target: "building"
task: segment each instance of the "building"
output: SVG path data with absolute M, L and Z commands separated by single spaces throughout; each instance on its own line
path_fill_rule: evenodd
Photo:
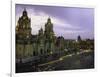
M 52 24 L 50 16 L 49 18 L 48 18 L 46 23 L 44 24 L 45 28 L 44 32 L 42 28 L 39 30 L 37 35 L 32 35 L 31 32 L 32 31 L 31 24 L 31 20 L 28 16 L 28 14 L 25 8 L 24 10 L 21 17 L 20 16 L 16 27 L 16 42 L 15 40 L 16 44 L 16 60 L 21 61 L 24 59 L 25 60 L 27 59 L 28 61 L 31 57 L 33 60 L 34 56 L 36 60 L 36 57 L 41 58 L 41 56 L 45 56 L 46 54 L 46 56 L 53 55 L 57 55 L 55 56 L 62 54 L 62 55 L 66 54 L 64 52 L 64 50 L 68 50 L 68 52 L 71 51 L 71 53 L 75 52 L 75 50 L 80 49 L 92 49 L 93 51 L 94 47 L 94 40 L 89 40 L 89 39 L 85 41 L 80 38 L 82 37 L 78 36 L 77 41 L 77 42 L 74 40 L 67 40 L 63 38 L 65 37 L 61 36 L 55 36 L 55 34 L 53 30 L 53 22 Z
M 16 27 L 16 58 L 19 59 L 23 59 L 35 56 L 45 55 L 43 54 L 47 55 L 52 54 L 55 52 L 56 45 L 55 47 L 56 43 L 56 39 L 53 29 L 53 25 L 50 18 L 48 18 L 46 23 L 45 24 L 45 30 L 44 32 L 42 28 L 40 29 L 38 34 L 36 35 L 32 35 L 31 32 L 32 28 L 31 30 L 31 20 L 28 16 L 26 9 L 24 9 L 24 10 L 21 17 L 20 16 Z

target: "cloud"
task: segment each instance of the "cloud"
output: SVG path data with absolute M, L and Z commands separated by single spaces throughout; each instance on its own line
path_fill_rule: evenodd
M 27 12 L 28 10 L 28 15 L 30 19 L 31 17 L 31 24 L 32 30 L 32 34 L 38 34 L 38 30 L 42 27 L 44 31 L 45 27 L 44 27 L 46 22 L 47 22 L 48 17 L 52 18 L 51 19 L 52 24 L 53 23 L 55 35 L 58 35 L 56 36 L 61 35 L 63 36 L 67 34 L 80 33 L 85 31 L 79 31 L 80 27 L 71 25 L 70 23 L 64 20 L 53 16 L 46 13 L 42 11 L 36 11 L 33 9 L 28 9 Z M 16 25 L 18 20 L 18 19 L 21 15 L 22 13 L 22 11 L 20 15 L 20 13 L 16 15 Z
M 83 34 L 89 31 L 85 30 L 73 30 L 69 29 L 71 30 L 67 30 L 56 28 L 55 29 L 56 36 L 61 36 L 68 35 L 72 34 L 70 35 L 74 35 L 77 34 L 75 35 Z
M 47 22 L 48 17 L 50 17 L 54 27 L 55 28 L 59 28 L 60 31 L 62 27 L 64 30 L 67 29 L 71 29 L 69 30 L 74 29 L 80 29 L 80 27 L 74 26 L 68 23 L 68 22 L 53 16 L 47 14 L 43 12 L 39 12 L 31 14 L 30 18 L 31 16 L 31 21 L 32 25 L 31 23 L 32 29 L 32 34 L 37 34 L 39 29 L 42 27 L 44 31 L 45 26 L 44 28 L 46 22 Z M 67 32 L 72 32 L 70 31 L 65 31 Z M 56 29 L 54 29 L 54 30 L 55 30 Z M 77 32 L 78 32 L 78 31 L 77 30 Z

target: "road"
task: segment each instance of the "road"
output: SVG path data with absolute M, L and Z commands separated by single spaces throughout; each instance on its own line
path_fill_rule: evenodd
M 75 53 L 63 56 L 56 60 L 52 61 L 42 64 L 38 65 L 41 66 L 42 66 L 55 63 L 63 60 L 68 57 L 71 57 L 75 55 L 78 55 L 85 53 L 91 52 L 93 52 L 89 50 L 85 50 L 82 52 L 78 52 L 75 54 Z
M 60 67 L 60 69 L 59 70 L 62 69 L 63 66 L 65 68 L 65 67 L 68 67 L 69 68 L 69 66 L 71 66 L 74 69 L 74 68 L 85 68 L 83 67 L 84 65 L 83 66 L 80 66 L 81 64 L 85 64 L 84 62 L 81 62 L 84 61 L 84 60 L 86 61 L 90 60 L 92 58 L 92 60 L 94 62 L 94 60 L 93 59 L 94 57 L 93 57 L 93 53 L 92 56 L 90 55 L 89 56 L 87 55 L 88 56 L 82 57 L 83 59 L 80 58 L 81 56 L 80 55 L 82 55 L 82 54 L 92 53 L 93 51 L 90 51 L 90 50 L 85 50 L 81 52 L 78 52 L 76 54 L 74 53 L 73 54 L 66 55 L 59 58 L 59 59 L 51 61 L 50 62 L 44 63 L 43 64 L 40 64 L 38 65 L 40 68 L 42 68 L 42 71 L 46 71 L 46 70 L 53 70 Z M 86 59 L 86 57 L 90 59 L 85 60 Z M 67 66 L 69 62 L 70 65 L 69 66 Z M 77 58 L 79 58 L 78 60 Z M 74 65 L 75 67 L 73 67 Z M 92 66 L 93 67 L 94 65 Z M 73 61 L 73 60 L 75 60 Z M 70 62 L 70 61 L 72 61 Z M 73 64 L 71 65 L 71 64 Z M 89 57 L 90 57 L 90 58 Z M 76 59 L 75 58 L 76 58 Z M 68 59 L 69 59 L 69 60 Z M 86 63 L 87 64 L 87 63 Z M 88 67 L 88 66 L 87 66 Z M 42 67 L 43 67 L 43 68 Z M 44 69 L 45 68 L 45 69 Z M 66 69 L 67 69 L 67 68 Z
M 31 63 L 29 64 L 22 65 L 22 66 L 17 68 L 17 72 L 34 72 L 45 71 L 49 71 L 64 70 L 77 69 L 81 69 L 94 68 L 94 52 L 90 50 L 84 50 L 81 52 L 79 52 L 67 55 L 62 56 L 55 60 L 50 61 L 45 63 L 32 65 Z

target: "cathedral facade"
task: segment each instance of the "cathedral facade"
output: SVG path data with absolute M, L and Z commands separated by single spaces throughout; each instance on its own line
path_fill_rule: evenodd
M 32 35 L 31 32 L 32 28 L 31 27 L 31 20 L 28 16 L 28 14 L 25 8 L 24 10 L 21 17 L 20 16 L 16 27 L 16 59 L 23 59 L 35 56 L 44 55 L 44 54 L 46 55 L 55 53 L 56 47 L 57 49 L 56 44 L 56 39 L 53 29 L 53 25 L 50 18 L 48 18 L 46 23 L 45 24 L 45 28 L 44 32 L 42 28 L 41 28 L 38 33 L 37 35 Z

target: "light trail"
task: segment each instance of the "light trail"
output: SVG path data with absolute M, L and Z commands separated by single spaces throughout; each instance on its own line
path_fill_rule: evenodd
M 68 57 L 71 57 L 76 54 L 68 54 L 70 55 L 66 55 L 61 57 L 57 60 L 52 61 L 42 64 L 41 64 L 37 66 L 42 66 L 50 64 L 56 63 L 63 60 Z M 84 53 L 93 52 L 90 50 L 85 50 L 82 52 L 77 52 L 76 55 L 79 55 Z

